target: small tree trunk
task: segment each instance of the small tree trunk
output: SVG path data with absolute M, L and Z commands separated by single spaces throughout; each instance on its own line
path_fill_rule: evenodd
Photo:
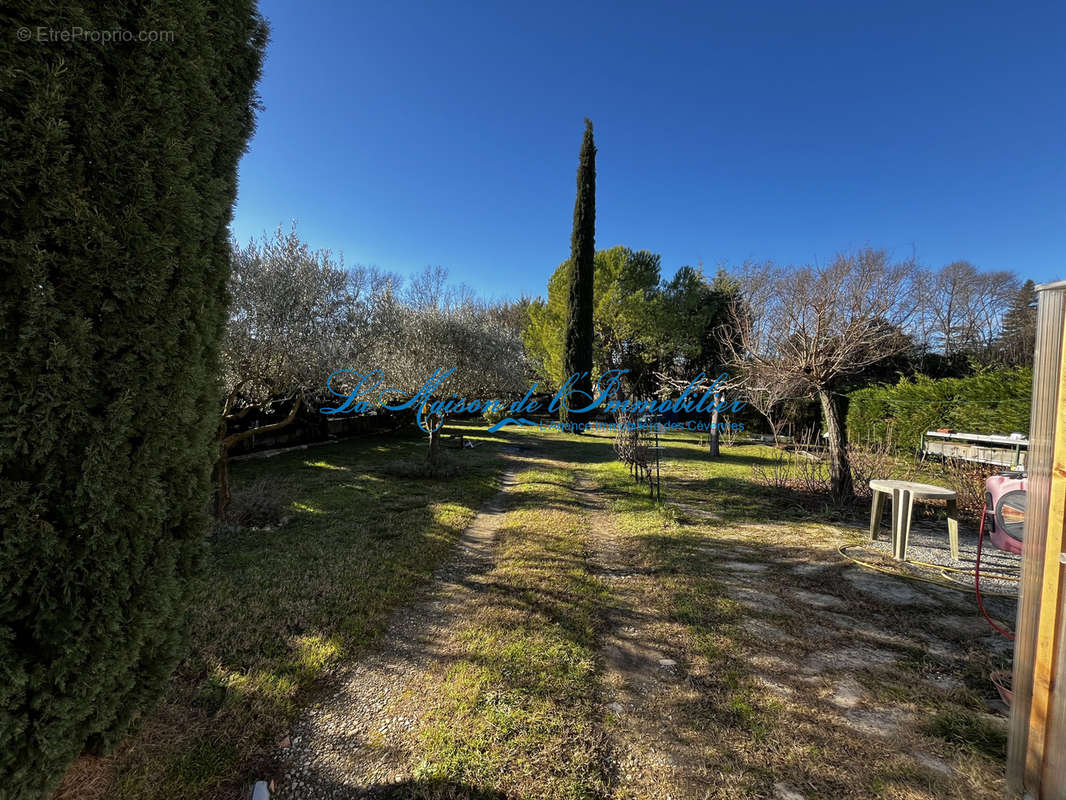
M 712 408 L 711 421 L 712 427 L 708 438 L 709 458 L 718 458 L 720 455 L 718 421 L 719 417 L 718 405 L 721 397 L 721 393 L 715 392 L 713 398 L 714 404 Z
M 297 413 L 301 406 L 302 396 L 297 394 L 294 399 L 290 412 L 284 420 L 231 435 L 227 433 L 228 429 L 227 418 L 222 419 L 218 435 L 219 456 L 214 468 L 215 496 L 215 513 L 218 518 L 222 518 L 231 501 L 228 473 L 228 451 L 235 444 L 258 433 L 264 433 L 278 430 L 290 424 L 296 417 Z
M 834 503 L 843 504 L 853 499 L 853 481 L 847 451 L 846 434 L 843 418 L 843 410 L 841 405 L 828 389 L 819 388 L 818 393 L 826 428 L 830 462 L 830 487 Z
M 443 423 L 443 419 L 436 415 L 432 415 L 429 419 L 430 424 L 433 429 L 429 441 L 429 448 L 427 456 L 427 462 L 433 466 L 437 466 L 439 462 L 439 456 L 441 433 Z
M 232 499 L 230 489 L 228 471 L 228 447 L 220 445 L 219 457 L 215 465 L 215 516 L 221 520 Z
M 771 430 L 774 445 L 775 449 L 778 445 L 778 434 L 780 427 L 780 423 L 776 423 L 771 413 L 762 411 L 760 410 L 760 414 L 765 418 Z
M 783 420 L 779 420 L 775 422 L 771 419 L 771 426 L 775 449 L 781 447 L 781 431 L 785 424 Z

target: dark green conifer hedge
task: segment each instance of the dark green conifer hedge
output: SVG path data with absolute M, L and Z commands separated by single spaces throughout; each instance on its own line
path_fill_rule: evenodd
M 889 445 L 892 449 L 912 453 L 920 449 L 923 433 L 945 427 L 966 433 L 993 434 L 1028 433 L 1032 390 L 1032 370 L 1026 367 L 985 369 L 969 377 L 935 379 L 922 375 L 902 379 L 895 385 L 883 385 L 864 388 L 850 393 L 847 420 L 848 438 L 851 443 L 859 446 L 876 444 Z
M 0 11 L 0 521 L 0 796 L 44 797 L 82 748 L 107 749 L 157 696 L 182 652 L 186 589 L 202 547 L 219 398 L 215 383 L 216 353 L 224 321 L 228 254 L 227 231 L 236 190 L 236 166 L 254 127 L 256 87 L 267 33 L 253 0 L 63 3 L 29 0 Z

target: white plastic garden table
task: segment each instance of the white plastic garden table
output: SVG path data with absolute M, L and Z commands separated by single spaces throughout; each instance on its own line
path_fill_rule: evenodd
M 933 485 L 907 481 L 879 479 L 868 481 L 872 494 L 870 529 L 870 540 L 876 540 L 880 526 L 886 497 L 892 496 L 892 534 L 893 556 L 896 560 L 905 561 L 912 516 L 914 499 L 942 499 L 947 501 L 949 541 L 953 559 L 958 560 L 958 516 L 956 491 Z

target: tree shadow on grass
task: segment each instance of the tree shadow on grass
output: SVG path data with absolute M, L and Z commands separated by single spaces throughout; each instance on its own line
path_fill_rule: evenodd
M 331 665 L 356 656 L 385 631 L 393 610 L 410 602 L 448 556 L 462 529 L 499 487 L 498 475 L 518 459 L 495 444 L 462 451 L 468 468 L 453 480 L 425 481 L 382 477 L 379 466 L 397 458 L 417 457 L 426 445 L 422 437 L 404 435 L 374 436 L 234 464 L 234 482 L 268 480 L 291 520 L 281 527 L 218 532 L 206 543 L 204 578 L 196 584 L 191 616 L 189 652 L 168 686 L 166 696 L 140 736 L 133 734 L 113 768 L 125 787 L 117 796 L 141 796 L 140 786 L 171 779 L 175 795 L 202 800 L 235 795 L 237 784 L 262 757 L 265 743 L 278 742 L 307 699 L 322 691 Z M 189 743 L 203 740 L 233 749 L 231 763 L 218 765 L 209 748 L 192 748 Z M 157 738 L 165 727 L 168 741 Z
M 693 457 L 674 472 L 664 471 L 664 496 L 706 513 L 654 516 L 655 507 L 616 470 L 600 475 L 599 495 L 622 513 L 632 513 L 630 533 L 640 541 L 658 589 L 668 589 L 664 620 L 688 628 L 688 641 L 666 635 L 654 645 L 678 661 L 679 683 L 649 704 L 636 704 L 634 730 L 656 733 L 657 746 L 670 752 L 685 773 L 683 796 L 730 797 L 781 796 L 785 789 L 817 797 L 998 797 L 1002 789 L 1002 738 L 987 716 L 988 671 L 1002 667 L 1010 652 L 977 614 L 972 595 L 915 584 L 864 570 L 840 557 L 832 544 L 805 541 L 810 534 L 796 524 L 840 523 L 819 507 L 826 499 L 792 490 L 764 488 L 726 469 L 766 461 L 755 455 L 724 454 L 720 462 Z M 864 530 L 869 518 L 869 499 L 860 499 L 850 516 Z M 654 625 L 657 616 L 648 613 L 642 621 Z
M 694 506 L 702 510 L 719 515 L 725 520 L 752 522 L 855 522 L 869 519 L 870 499 L 858 497 L 846 505 L 835 504 L 827 492 L 809 492 L 798 489 L 760 485 L 749 479 L 726 476 L 686 477 L 664 474 L 662 481 L 662 496 L 667 503 L 673 501 Z
M 729 785 L 707 785 L 708 796 L 766 796 L 780 780 L 797 790 L 807 787 L 820 797 L 873 797 L 884 791 L 918 797 L 995 797 L 1003 739 L 987 720 L 982 696 L 988 693 L 987 673 L 1007 654 L 986 648 L 996 634 L 981 628 L 971 597 L 916 590 L 913 605 L 886 590 L 903 582 L 863 571 L 825 549 L 815 556 L 797 539 L 776 544 L 738 536 L 710 541 L 697 533 L 662 533 L 641 537 L 669 580 L 672 596 L 666 618 L 687 627 L 693 637 L 687 646 L 665 639 L 661 644 L 681 665 L 681 684 L 659 696 L 636 726 L 653 730 L 660 719 L 672 720 L 667 736 L 683 753 L 694 742 L 699 763 L 689 779 L 693 795 L 708 774 L 729 774 Z M 976 775 L 994 779 L 985 793 L 974 793 L 968 781 L 941 772 L 954 754 L 966 765 L 974 754 L 984 758 Z M 857 699 L 840 687 L 859 686 Z M 966 628 L 955 628 L 959 619 L 970 620 Z M 736 567 L 739 563 L 757 566 L 750 571 Z

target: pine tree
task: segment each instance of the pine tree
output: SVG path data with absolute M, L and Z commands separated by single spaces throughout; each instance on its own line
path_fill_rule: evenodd
M 1033 366 L 1036 335 L 1037 295 L 1033 280 L 1026 280 L 1014 299 L 1004 317 L 1002 330 L 998 344 L 1001 357 L 1006 364 L 1013 366 Z
M 182 652 L 187 589 L 203 547 L 214 431 L 218 423 L 217 352 L 224 321 L 229 225 L 236 192 L 236 166 L 255 125 L 255 94 L 267 33 L 253 1 L 162 0 L 134 3 L 110 0 L 84 5 L 30 0 L 4 13 L 6 34 L 0 50 L 0 252 L 0 533 L 0 795 L 10 798 L 44 797 L 85 747 L 100 751 L 114 745 L 133 719 L 156 699 Z M 17 41 L 12 31 L 21 25 L 28 30 L 130 31 L 132 40 Z M 164 33 L 142 42 L 137 34 L 152 31 Z
M 587 404 L 587 398 L 591 393 L 591 376 L 593 364 L 593 337 L 595 230 L 595 164 L 596 148 L 594 143 L 592 122 L 587 118 L 577 173 L 577 190 L 572 233 L 566 331 L 564 346 L 564 375 L 570 376 L 576 373 L 582 376 L 571 385 L 571 405 L 578 408 Z M 578 422 L 580 415 L 571 414 L 561 405 L 559 418 L 563 421 Z

